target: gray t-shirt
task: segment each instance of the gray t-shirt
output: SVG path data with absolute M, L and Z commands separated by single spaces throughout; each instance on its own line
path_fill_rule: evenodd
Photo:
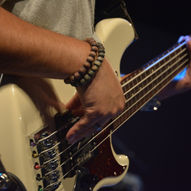
M 84 39 L 92 36 L 93 32 L 94 20 L 94 12 L 95 0 L 6 0 L 3 6 L 8 7 L 7 9 L 17 16 L 24 20 L 47 29 L 80 39 Z

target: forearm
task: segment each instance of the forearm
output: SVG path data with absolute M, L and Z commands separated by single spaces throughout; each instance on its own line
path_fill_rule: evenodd
M 44 29 L 23 21 L 0 7 L 0 68 L 0 72 L 12 74 L 24 75 L 40 77 L 63 78 L 79 70 L 79 69 L 85 61 L 89 53 L 90 48 L 88 43 L 66 36 L 53 32 Z

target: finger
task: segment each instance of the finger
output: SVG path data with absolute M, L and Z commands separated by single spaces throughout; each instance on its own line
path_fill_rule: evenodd
M 189 42 L 191 38 L 189 35 L 185 35 L 187 36 L 180 36 L 178 40 L 178 43 L 181 43 L 183 41 Z
M 84 110 L 81 104 L 78 94 L 75 94 L 70 101 L 66 104 L 66 108 L 71 111 L 73 115 L 77 116 L 81 116 L 84 115 Z
M 80 108 L 77 108 L 73 110 L 71 110 L 72 114 L 75 116 L 79 116 L 80 117 L 84 115 L 84 109 L 82 107 L 78 107 Z
M 178 40 L 178 43 L 180 43 L 185 40 L 185 36 L 180 36 Z
M 93 119 L 95 120 L 90 120 L 87 116 L 83 116 L 68 132 L 66 136 L 66 138 L 68 141 L 68 142 L 72 144 L 78 141 L 83 138 L 91 135 L 91 134 L 96 132 L 97 131 L 95 127 L 96 125 L 94 124 L 98 123 L 97 120 Z
M 63 113 L 66 109 L 66 108 L 65 104 L 59 101 L 53 101 L 51 106 L 54 107 L 57 111 L 58 112 Z
M 39 94 L 43 99 L 39 99 L 39 97 L 37 97 L 36 102 L 37 102 L 41 105 L 44 104 L 44 107 L 47 108 L 54 107 L 52 108 L 56 109 L 57 112 L 61 112 L 66 109 L 65 104 L 61 102 L 58 98 L 52 97 L 41 89 L 39 88 L 37 89 Z
M 84 135 L 89 127 L 90 122 L 87 116 L 86 115 L 82 117 L 81 118 L 75 125 L 74 123 L 74 126 L 67 132 L 66 136 L 66 140 L 67 138 L 68 142 L 72 144 L 76 142 L 84 137 L 82 134 L 84 133 Z
M 185 39 L 187 42 L 188 47 L 187 45 L 188 48 L 190 52 L 191 50 L 191 37 L 190 36 L 186 36 L 186 39 Z
M 87 137 L 92 135 L 102 130 L 103 125 L 101 125 L 97 122 L 93 125 L 91 125 L 83 128 L 83 131 L 79 130 L 78 134 L 83 138 L 83 137 Z
M 81 107 L 81 104 L 78 94 L 75 94 L 66 105 L 67 109 L 72 110 L 73 110 L 79 107 L 80 105 Z

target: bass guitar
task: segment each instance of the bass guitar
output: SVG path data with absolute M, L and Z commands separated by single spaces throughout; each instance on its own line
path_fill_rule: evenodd
M 119 68 L 121 57 L 128 46 L 134 39 L 134 31 L 132 25 L 126 20 L 119 18 L 113 19 L 106 19 L 99 22 L 96 26 L 96 34 L 105 46 L 106 52 L 106 56 L 119 78 L 126 100 L 126 104 L 124 110 L 114 118 L 98 132 L 72 145 L 68 144 L 65 138 L 66 132 L 75 122 L 79 120 L 79 116 L 73 116 L 69 111 L 62 114 L 55 114 L 56 129 L 52 132 L 44 125 L 39 112 L 34 105 L 30 98 L 17 86 L 13 84 L 4 85 L 0 89 L 0 149 L 1 157 L 7 170 L 16 175 L 21 180 L 28 191 L 98 191 L 101 187 L 115 184 L 122 180 L 128 169 L 129 161 L 127 156 L 116 154 L 112 146 L 112 134 L 134 114 L 150 100 L 176 76 L 182 70 L 186 67 L 189 62 L 189 55 L 185 42 L 178 43 L 142 68 L 120 79 L 120 73 Z M 71 98 L 75 90 L 68 85 L 65 85 L 62 80 L 50 80 L 54 87 L 57 94 L 61 101 L 65 103 Z

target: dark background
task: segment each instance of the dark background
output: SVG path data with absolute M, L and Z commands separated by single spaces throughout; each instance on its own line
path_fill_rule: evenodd
M 130 165 L 129 172 L 136 174 L 141 177 L 144 184 L 144 191 L 170 191 L 191 190 L 191 182 L 190 178 L 191 166 L 191 155 L 190 122 L 191 114 L 190 110 L 191 104 L 191 91 L 174 97 L 164 100 L 161 107 L 157 112 L 138 112 L 124 125 L 115 133 L 113 137 L 115 147 L 130 157 Z M 190 34 L 191 30 L 191 19 L 188 1 L 184 0 L 178 1 L 162 0 L 158 1 L 144 0 L 127 0 L 128 11 L 134 22 L 135 27 L 139 35 L 139 39 L 128 48 L 125 55 L 125 59 L 126 63 L 121 66 L 122 73 L 127 73 L 132 71 L 143 65 L 151 59 L 157 56 L 175 43 L 180 35 Z

